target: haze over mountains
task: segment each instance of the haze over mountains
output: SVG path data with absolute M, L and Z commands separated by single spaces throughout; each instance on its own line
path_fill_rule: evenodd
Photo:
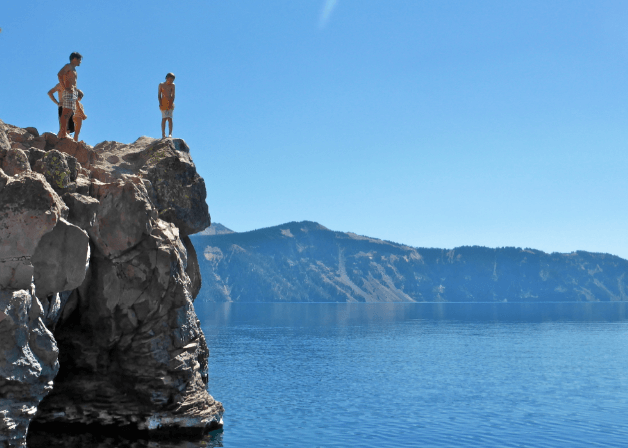
M 215 234 L 198 234 L 190 237 L 197 251 L 203 282 L 199 300 L 219 302 L 490 302 L 508 301 L 527 302 L 552 301 L 611 301 L 628 300 L 628 261 L 613 255 L 579 251 L 567 254 L 554 253 L 548 254 L 538 250 L 509 247 L 495 249 L 476 246 L 466 246 L 453 249 L 416 248 L 354 234 L 332 231 L 315 222 L 302 221 L 237 234 L 217 223 L 212 224 Z

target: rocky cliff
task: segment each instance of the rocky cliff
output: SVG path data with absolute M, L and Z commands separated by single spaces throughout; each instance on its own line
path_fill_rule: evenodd
M 197 173 L 184 140 L 140 138 L 130 145 L 107 141 L 93 147 L 29 128 L 20 128 L 0 122 L 0 446 L 23 446 L 29 426 L 44 428 L 82 425 L 144 434 L 182 432 L 196 436 L 221 425 L 223 406 L 207 393 L 207 364 L 209 352 L 192 303 L 199 291 L 201 279 L 196 254 L 188 236 L 210 226 L 204 181 Z
M 451 249 L 416 248 L 349 233 L 334 232 L 314 222 L 294 222 L 249 232 L 213 235 L 193 235 L 192 240 L 198 253 L 204 284 L 200 299 L 209 301 L 274 302 L 415 302 L 571 301 L 609 301 L 628 300 L 628 261 L 612 255 L 581 252 L 548 254 L 538 250 L 515 248 L 462 247 Z

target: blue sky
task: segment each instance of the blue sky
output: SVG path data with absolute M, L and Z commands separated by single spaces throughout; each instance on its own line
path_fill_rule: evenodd
M 0 54 L 3 91 L 0 118 L 7 123 L 56 132 L 56 108 L 45 94 L 56 82 L 56 74 L 73 50 L 85 55 L 77 78 L 87 116 L 81 135 L 91 145 L 104 140 L 131 142 L 143 135 L 160 136 L 157 86 L 168 72 L 175 72 L 177 89 L 174 136 L 187 140 L 199 172 L 206 180 L 211 218 L 239 232 L 305 219 L 319 222 L 333 230 L 348 231 L 416 246 L 449 248 L 466 245 L 533 247 L 548 252 L 594 251 L 628 257 L 628 127 L 628 96 L 626 92 L 628 65 L 628 2 L 618 1 L 277 0 L 163 2 L 114 0 L 106 2 L 6 2 L 0 20 Z

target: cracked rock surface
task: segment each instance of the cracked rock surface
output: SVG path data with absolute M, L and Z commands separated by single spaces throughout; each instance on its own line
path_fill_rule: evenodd
M 150 434 L 154 432 L 199 436 L 222 425 L 223 406 L 207 393 L 207 361 L 209 353 L 193 304 L 201 284 L 199 265 L 188 236 L 210 226 L 204 181 L 197 173 L 184 140 L 141 138 L 129 145 L 107 141 L 93 147 L 47 133 L 40 135 L 35 128 L 21 128 L 0 122 L 0 446 L 24 446 L 29 426 L 65 425 Z

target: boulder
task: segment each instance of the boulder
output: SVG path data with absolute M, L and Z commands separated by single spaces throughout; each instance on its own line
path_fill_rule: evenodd
M 46 144 L 46 140 L 44 136 L 38 136 L 29 142 L 30 148 L 31 149 L 45 150 Z
M 157 194 L 157 207 L 161 218 L 177 225 L 184 236 L 199 232 L 210 226 L 211 222 L 206 203 L 206 189 L 204 181 L 197 173 L 189 155 L 189 149 L 183 140 L 178 139 L 172 140 L 159 140 L 152 150 L 157 155 L 153 164 L 148 170 L 147 178 L 152 182 Z M 175 184 L 179 188 L 172 188 Z M 164 156 L 159 156 L 160 152 Z
M 40 136 L 44 138 L 46 145 L 45 143 L 44 151 L 48 151 L 54 148 L 59 141 L 59 140 L 56 134 L 48 132 L 45 132 Z
M 52 231 L 44 235 L 37 246 L 31 260 L 34 270 L 34 280 L 37 296 L 42 298 L 57 292 L 72 290 L 81 285 L 84 279 L 90 255 L 88 235 L 85 231 L 61 218 Z
M 144 236 L 151 233 L 156 214 L 149 201 L 146 190 L 141 182 L 120 181 L 113 183 L 105 183 L 95 182 L 92 186 L 92 196 L 99 201 L 96 213 L 96 219 L 93 226 L 88 228 L 89 235 L 96 248 L 104 255 L 110 257 L 115 257 L 130 249 L 139 243 Z
M 173 223 L 178 227 L 182 236 L 199 232 L 209 226 L 211 222 L 206 202 L 206 188 L 203 178 L 199 176 L 190 155 L 190 151 L 185 141 L 178 139 L 163 139 L 159 140 L 146 137 L 142 137 L 135 142 L 127 145 L 115 142 L 103 142 L 93 148 L 100 155 L 99 160 L 93 163 L 92 170 L 94 177 L 104 182 L 110 182 L 116 179 L 123 179 L 128 176 L 138 175 L 150 181 L 154 192 L 152 199 L 160 218 Z
M 61 197 L 69 209 L 68 221 L 82 229 L 86 230 L 94 225 L 96 218 L 96 214 L 100 202 L 96 199 L 86 195 L 78 193 L 66 193 Z
M 5 153 L 1 166 L 5 173 L 11 176 L 18 174 L 23 172 L 30 171 L 31 168 L 29 162 L 27 153 L 24 150 L 16 148 L 9 148 Z
M 30 166 L 34 168 L 37 162 L 38 161 L 42 159 L 46 154 L 44 150 L 32 147 L 31 147 L 28 154 L 28 158 Z
M 21 289 L 26 288 L 32 283 L 33 269 L 31 258 L 42 237 L 53 229 L 61 218 L 67 217 L 68 209 L 41 174 L 32 172 L 25 172 L 14 178 L 10 178 L 8 183 L 0 192 L 0 289 Z
M 74 157 L 82 166 L 88 166 L 96 160 L 98 159 L 98 156 L 91 147 L 83 142 L 75 142 L 74 140 L 67 138 L 62 138 L 53 146 L 59 151 Z M 52 139 L 47 138 L 47 142 Z
M 59 192 L 67 188 L 71 181 L 71 171 L 66 159 L 66 155 L 56 150 L 50 150 L 41 159 L 37 161 L 34 167 L 34 170 L 44 175 L 49 184 L 57 191 Z
M 39 132 L 38 131 L 35 127 L 27 127 L 23 129 L 31 134 L 36 138 L 40 136 Z
M 22 143 L 26 145 L 36 137 L 32 134 L 26 129 L 7 124 L 4 124 L 5 131 L 9 140 L 13 142 Z

